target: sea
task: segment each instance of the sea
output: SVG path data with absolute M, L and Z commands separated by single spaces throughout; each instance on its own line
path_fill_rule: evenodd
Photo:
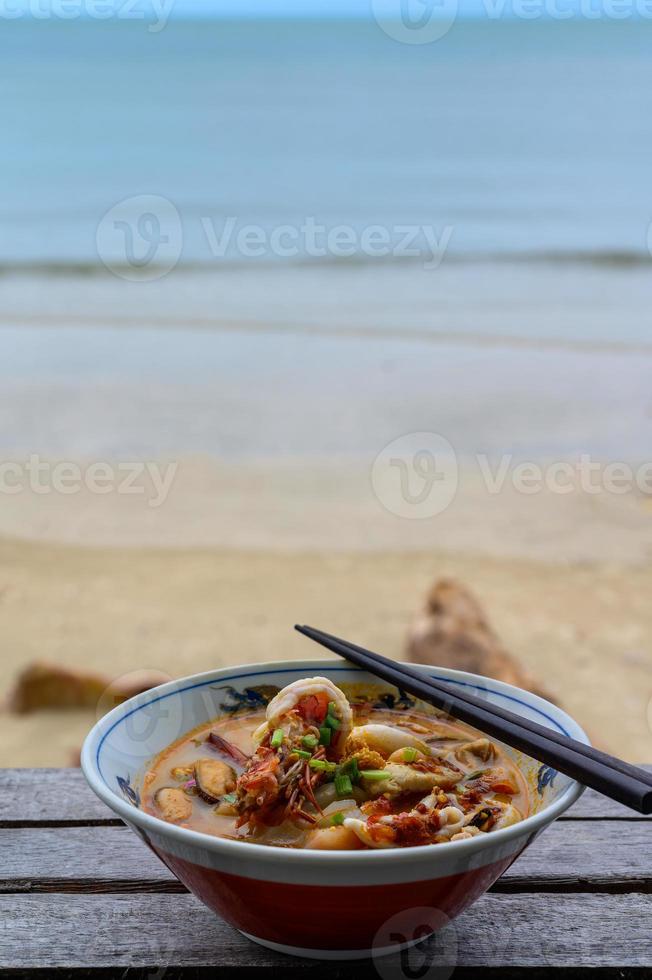
M 172 20 L 155 33 L 142 21 L 20 19 L 0 23 L 0 74 L 3 147 L 0 168 L 0 455 L 147 456 L 193 453 L 231 459 L 374 454 L 405 432 L 441 432 L 459 451 L 551 456 L 590 451 L 612 458 L 641 458 L 650 443 L 652 339 L 652 24 L 645 20 L 460 20 L 431 44 L 402 43 L 373 20 Z

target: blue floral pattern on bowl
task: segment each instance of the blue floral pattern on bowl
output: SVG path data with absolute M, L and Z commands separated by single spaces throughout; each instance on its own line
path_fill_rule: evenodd
M 219 704 L 220 711 L 231 714 L 243 710 L 256 710 L 267 706 L 280 689 L 272 685 L 264 685 L 248 687 L 241 692 L 231 685 L 210 688 L 216 691 L 225 691 L 229 700 Z
M 553 768 L 543 764 L 539 769 L 537 775 L 537 790 L 540 796 L 543 796 L 546 787 L 549 786 L 553 787 L 554 781 L 558 774 Z
M 125 799 L 134 806 L 138 808 L 141 802 L 138 790 L 133 787 L 131 783 L 131 777 L 124 778 L 119 776 L 116 779 L 121 792 Z

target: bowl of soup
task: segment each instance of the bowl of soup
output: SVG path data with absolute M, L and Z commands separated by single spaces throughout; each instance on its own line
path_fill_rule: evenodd
M 578 799 L 583 787 L 563 775 L 343 661 L 308 660 L 226 668 L 164 684 L 120 705 L 93 728 L 82 749 L 82 768 L 92 790 L 141 837 L 183 884 L 208 906 L 252 940 L 285 953 L 322 958 L 350 958 L 383 954 L 421 939 L 428 932 L 446 925 L 479 898 L 546 827 Z M 530 693 L 493 679 L 421 665 L 419 671 L 588 744 L 586 734 L 565 711 Z

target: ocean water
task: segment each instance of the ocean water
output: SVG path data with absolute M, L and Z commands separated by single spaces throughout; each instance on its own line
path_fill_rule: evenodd
M 163 195 L 179 209 L 186 231 L 181 263 L 218 265 L 201 226 L 202 217 L 220 228 L 228 217 L 267 228 L 300 222 L 309 216 L 329 226 L 427 224 L 452 229 L 447 255 L 451 262 L 471 256 L 649 266 L 648 225 L 652 217 L 649 176 L 652 159 L 652 26 L 648 23 L 460 22 L 439 42 L 421 47 L 396 43 L 371 23 L 173 22 L 153 36 L 139 22 L 16 22 L 2 24 L 0 70 L 5 147 L 0 164 L 0 261 L 3 267 L 94 267 L 97 263 L 95 233 L 102 216 L 114 203 L 139 194 Z M 221 263 L 245 261 L 231 251 Z
M 452 433 L 461 450 L 510 447 L 549 454 L 585 449 L 636 456 L 649 444 L 650 404 L 645 379 L 652 348 L 651 166 L 652 162 L 652 24 L 641 22 L 459 22 L 437 43 L 421 46 L 398 44 L 371 22 L 172 22 L 156 35 L 139 22 L 3 22 L 0 37 L 3 151 L 0 161 L 0 328 L 0 451 L 110 452 L 315 453 L 374 451 L 396 435 L 415 428 Z M 315 249 L 303 229 L 312 222 L 327 234 L 344 225 L 346 247 Z M 363 241 L 374 227 L 390 237 L 390 254 L 375 254 Z M 139 261 L 147 267 L 148 241 L 155 248 L 148 281 L 131 281 Z M 252 225 L 263 247 L 244 249 L 238 235 Z M 285 227 L 295 248 L 271 247 L 272 234 Z M 229 225 L 234 230 L 225 248 L 215 247 Z M 265 405 L 276 407 L 264 426 Z

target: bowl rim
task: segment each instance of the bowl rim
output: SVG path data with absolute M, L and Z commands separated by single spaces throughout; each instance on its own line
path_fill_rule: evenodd
M 428 844 L 411 847 L 346 851 L 323 851 L 305 848 L 287 848 L 220 837 L 172 824 L 133 805 L 107 785 L 97 763 L 99 748 L 118 722 L 132 711 L 145 707 L 156 697 L 178 694 L 182 696 L 187 689 L 216 680 L 236 670 L 245 674 L 273 673 L 281 670 L 314 671 L 314 677 L 322 670 L 337 667 L 356 672 L 358 668 L 339 659 L 307 659 L 270 661 L 219 668 L 180 678 L 152 688 L 122 703 L 98 721 L 86 737 L 81 751 L 81 768 L 90 787 L 99 798 L 128 824 L 134 824 L 144 831 L 231 858 L 240 856 L 273 864 L 299 863 L 318 866 L 342 864 L 349 868 L 358 865 L 362 868 L 371 862 L 398 863 L 411 859 L 428 858 L 429 863 L 437 861 L 437 855 L 451 854 L 451 847 L 461 861 L 495 845 L 504 844 L 524 836 L 532 837 L 556 819 L 579 799 L 586 787 L 572 779 L 560 797 L 540 811 L 508 827 L 467 840 L 449 841 L 444 849 Z M 561 715 L 565 726 L 575 730 L 573 736 L 587 745 L 591 744 L 586 732 L 564 709 L 529 691 L 490 677 L 433 665 L 410 664 L 426 673 L 436 671 L 438 676 L 465 686 L 478 684 L 523 704 L 523 695 L 527 704 L 561 727 L 561 722 L 548 713 Z

